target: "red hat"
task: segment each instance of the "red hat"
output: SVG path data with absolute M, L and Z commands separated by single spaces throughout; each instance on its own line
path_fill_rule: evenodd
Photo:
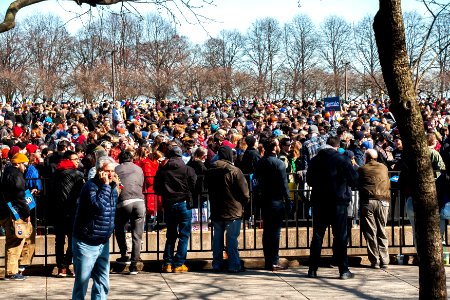
M 31 154 L 31 153 L 35 153 L 38 148 L 38 146 L 33 144 L 28 144 L 26 147 L 27 152 Z
M 8 148 L 3 148 L 2 151 L 2 159 L 6 159 L 8 158 L 8 154 L 10 149 Z
M 16 126 L 12 129 L 14 137 L 18 138 L 19 137 L 20 137 L 23 132 L 22 128 L 21 128 L 17 126 Z
M 16 154 L 20 152 L 20 148 L 17 146 L 12 146 L 9 152 L 9 157 L 11 158 Z

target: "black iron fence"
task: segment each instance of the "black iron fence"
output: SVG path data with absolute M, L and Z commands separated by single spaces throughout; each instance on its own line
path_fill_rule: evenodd
M 292 208 L 287 210 L 282 230 L 282 238 L 280 242 L 280 250 L 304 250 L 309 249 L 312 232 L 312 209 L 309 205 L 310 188 L 304 184 L 296 184 L 290 189 L 292 201 Z M 397 185 L 394 181 L 391 187 L 392 196 L 387 226 L 390 247 L 396 247 L 401 254 L 404 248 L 414 249 L 411 230 L 405 230 L 411 226 L 405 212 L 405 202 Z M 208 252 L 212 251 L 213 230 L 209 220 L 209 194 L 205 189 L 193 202 L 192 208 L 193 214 L 193 227 L 188 252 Z M 48 258 L 54 256 L 54 251 L 49 251 L 49 243 L 55 241 L 51 238 L 53 234 L 53 225 L 49 216 L 53 202 L 48 196 L 50 187 L 48 179 L 41 179 L 42 185 L 42 191 L 35 197 L 37 204 L 32 217 L 36 230 L 36 236 L 44 239 L 43 246 L 45 251 L 37 251 L 35 257 L 43 257 L 46 265 Z M 262 250 L 261 234 L 264 224 L 258 202 L 249 183 L 251 199 L 245 209 L 245 215 L 243 219 L 241 233 L 241 240 L 239 244 L 240 251 L 249 251 Z M 156 201 L 154 209 L 155 213 L 146 217 L 142 254 L 155 254 L 158 260 L 164 249 L 165 231 L 164 211 L 158 206 Z M 351 204 L 348 213 L 349 249 L 365 249 L 366 245 L 360 228 L 359 205 L 359 196 L 357 191 L 353 191 Z M 331 229 L 325 239 L 323 249 L 331 249 L 332 245 Z M 111 254 L 119 254 L 119 248 L 113 242 Z M 444 242 L 448 246 L 448 236 L 446 230 L 443 238 Z M 390 177 L 399 175 L 391 172 Z

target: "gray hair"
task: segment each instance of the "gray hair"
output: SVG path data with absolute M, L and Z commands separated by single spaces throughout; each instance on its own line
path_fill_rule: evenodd
M 376 160 L 378 157 L 378 152 L 374 149 L 367 149 L 365 152 L 365 158 L 367 159 L 371 159 Z
M 116 161 L 112 158 L 108 156 L 103 156 L 99 158 L 98 157 L 96 164 L 96 168 L 97 172 L 104 169 L 106 165 L 113 165 L 114 167 L 114 169 L 117 165 Z
M 205 155 L 207 155 L 207 149 L 202 147 L 198 147 L 195 151 L 194 153 L 194 157 L 198 158 L 202 158 Z

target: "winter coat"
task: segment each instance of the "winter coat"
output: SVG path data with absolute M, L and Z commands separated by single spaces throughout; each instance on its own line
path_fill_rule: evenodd
M 72 218 L 75 214 L 77 201 L 84 183 L 83 174 L 77 170 L 75 164 L 69 159 L 62 159 L 57 166 L 56 170 L 51 179 L 51 189 L 49 202 L 53 211 L 52 215 L 56 219 L 60 217 L 64 218 L 68 216 Z
M 259 160 L 255 167 L 254 177 L 257 183 L 255 187 L 256 191 L 255 191 L 259 196 L 262 206 L 267 206 L 273 201 L 291 200 L 288 187 L 287 175 L 285 166 L 283 162 L 277 158 L 275 154 L 267 154 Z
M 225 160 L 218 160 L 214 165 L 215 167 L 206 171 L 205 176 L 205 185 L 207 188 L 210 196 L 211 206 L 211 220 L 233 220 L 241 218 L 243 214 L 243 207 L 249 202 L 249 189 L 244 176 L 241 170 Z
M 247 175 L 250 174 L 254 173 L 254 170 L 257 163 L 260 159 L 261 157 L 258 151 L 254 148 L 248 148 L 244 153 L 241 160 L 240 165 L 240 167 L 243 173 Z
M 317 207 L 324 207 L 323 204 L 338 205 L 348 205 L 351 200 L 351 191 L 349 187 L 357 187 L 358 173 L 355 171 L 349 158 L 337 152 L 335 149 L 325 146 L 318 153 L 311 161 L 308 167 L 306 177 L 307 184 L 312 187 L 311 198 L 310 198 L 312 206 Z
M 194 206 L 198 205 L 197 204 L 197 202 L 199 195 L 202 199 L 203 200 L 207 200 L 203 198 L 206 198 L 205 194 L 201 193 L 204 192 L 204 176 L 207 169 L 204 163 L 201 161 L 197 159 L 191 159 L 187 164 L 187 166 L 192 167 L 194 170 L 197 176 L 195 191 L 194 196 Z
M 42 189 L 42 185 L 40 177 L 39 172 L 35 165 L 29 165 L 25 174 L 26 184 L 27 182 L 27 188 L 31 190 L 33 189 L 37 189 L 39 191 L 43 190 Z
M 171 157 L 164 165 L 160 166 L 155 176 L 154 187 L 155 193 L 162 196 L 164 206 L 184 201 L 191 202 L 194 191 L 197 178 L 194 169 L 184 164 L 183 160 L 179 157 Z
M 10 216 L 10 211 L 6 203 L 11 202 L 12 206 L 16 207 L 19 215 L 22 219 L 27 219 L 30 215 L 30 211 L 25 198 L 26 182 L 23 173 L 19 171 L 16 167 L 12 166 L 7 166 L 4 171 L 1 182 L 1 187 L 2 199 L 0 202 L 0 220 Z
M 154 191 L 154 178 L 159 167 L 159 162 L 150 160 L 149 158 L 146 158 L 135 162 L 136 165 L 140 167 L 143 171 L 145 178 L 145 190 L 146 194 L 145 195 L 147 214 L 154 216 L 157 211 L 162 207 L 162 202 L 161 197 L 156 195 Z
M 78 201 L 73 230 L 73 236 L 85 243 L 91 245 L 98 245 L 105 244 L 109 239 L 114 229 L 114 225 L 115 213 L 118 195 L 115 182 L 108 184 L 103 184 L 97 176 L 86 182 L 82 189 L 80 197 Z
M 444 207 L 446 203 L 450 202 L 450 175 L 446 172 L 444 172 L 437 178 L 436 183 L 436 189 L 439 206 L 440 210 Z
M 358 168 L 359 179 L 358 184 L 359 194 L 362 202 L 366 202 L 370 200 L 379 200 L 390 201 L 391 197 L 390 186 L 390 181 L 388 171 L 388 169 L 385 165 L 374 160 L 371 160 L 362 167 Z

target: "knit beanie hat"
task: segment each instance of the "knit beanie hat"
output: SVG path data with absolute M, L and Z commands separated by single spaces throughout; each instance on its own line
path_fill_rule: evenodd
M 20 152 L 20 148 L 17 146 L 12 146 L 9 152 L 9 157 L 11 158 L 16 154 Z
M 27 152 L 31 154 L 31 153 L 35 153 L 38 148 L 38 146 L 33 144 L 28 144 L 26 147 Z
M 11 163 L 16 164 L 22 163 L 29 162 L 29 160 L 27 156 L 21 153 L 18 153 L 14 155 L 11 160 Z
M 22 128 L 21 128 L 17 126 L 15 126 L 12 130 L 14 137 L 18 138 L 23 132 Z

